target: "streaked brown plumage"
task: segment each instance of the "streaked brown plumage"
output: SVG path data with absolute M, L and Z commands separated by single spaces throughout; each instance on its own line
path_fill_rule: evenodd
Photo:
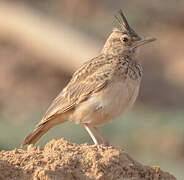
M 29 134 L 25 139 L 22 145 L 22 147 L 28 144 L 35 144 L 51 127 L 69 120 L 75 121 L 73 122 L 83 124 L 93 140 L 95 144 L 100 144 L 90 129 L 92 127 L 102 140 L 103 144 L 107 143 L 100 132 L 100 131 L 95 127 L 115 118 L 123 113 L 127 108 L 131 107 L 134 103 L 138 94 L 140 84 L 142 75 L 142 68 L 136 59 L 137 53 L 137 48 L 142 45 L 155 40 L 154 38 L 143 38 L 137 35 L 133 29 L 128 24 L 126 19 L 121 10 L 119 11 L 119 17 L 116 17 L 119 23 L 120 27 L 119 29 L 115 28 L 107 40 L 101 53 L 98 57 L 92 59 L 83 64 L 74 74 L 72 78 L 68 84 L 61 92 L 52 103 L 50 107 L 43 118 L 37 126 L 34 131 Z

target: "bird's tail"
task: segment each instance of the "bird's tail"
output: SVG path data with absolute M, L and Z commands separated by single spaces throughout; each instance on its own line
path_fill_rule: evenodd
M 53 121 L 52 120 L 48 120 L 42 123 L 38 124 L 36 128 L 27 136 L 26 137 L 24 140 L 24 141 L 21 145 L 21 147 L 23 147 L 30 144 L 35 144 L 44 134 L 48 132 L 48 130 L 52 128 L 54 126 L 60 123 L 65 122 L 64 118 L 63 120 L 61 120 L 58 122 L 54 124 L 53 125 Z
M 37 126 L 34 131 L 33 131 L 27 136 L 26 137 L 24 140 L 24 141 L 21 145 L 21 147 L 24 147 L 25 145 L 34 144 L 49 130 L 52 126 L 51 127 L 49 121 L 47 121 Z

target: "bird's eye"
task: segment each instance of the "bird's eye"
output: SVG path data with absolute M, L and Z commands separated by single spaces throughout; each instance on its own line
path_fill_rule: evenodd
M 130 39 L 128 36 L 129 35 L 123 34 L 125 35 L 121 36 L 121 38 L 120 38 L 123 43 L 128 43 Z
M 124 37 L 121 39 L 125 42 L 128 42 L 130 40 L 126 37 Z

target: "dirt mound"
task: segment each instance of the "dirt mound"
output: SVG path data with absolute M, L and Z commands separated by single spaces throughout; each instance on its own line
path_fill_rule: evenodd
M 134 160 L 123 150 L 112 147 L 102 147 L 98 148 L 87 144 L 78 145 L 73 143 L 68 142 L 63 139 L 58 140 L 53 140 L 45 145 L 44 149 L 30 145 L 26 150 L 19 149 L 15 149 L 11 151 L 0 151 L 0 180 L 25 180 L 29 179 L 38 180 L 176 180 L 176 178 L 168 173 L 161 171 L 159 167 L 150 167 L 142 165 Z

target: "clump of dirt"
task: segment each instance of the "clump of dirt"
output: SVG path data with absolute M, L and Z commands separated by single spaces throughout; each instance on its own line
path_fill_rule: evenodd
M 67 141 L 63 139 L 58 140 L 53 140 L 46 144 L 44 148 L 37 147 L 32 145 L 28 146 L 27 150 L 17 149 L 10 151 L 0 151 L 0 180 L 26 180 L 30 179 L 37 180 L 176 180 L 176 178 L 168 173 L 163 171 L 158 167 L 153 167 L 145 166 L 137 162 L 130 157 L 124 150 L 112 147 L 100 147 L 98 148 L 94 146 L 86 144 L 78 145 Z

